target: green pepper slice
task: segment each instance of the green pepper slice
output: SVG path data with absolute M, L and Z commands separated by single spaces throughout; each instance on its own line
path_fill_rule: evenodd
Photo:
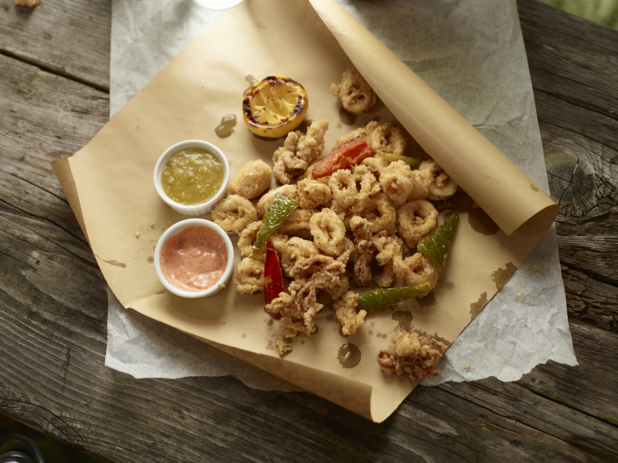
M 383 151 L 378 152 L 378 156 L 390 162 L 402 161 L 409 165 L 412 170 L 416 170 L 421 166 L 422 160 L 417 158 L 390 153 Z
M 452 238 L 456 230 L 458 222 L 458 214 L 454 213 L 446 222 L 436 229 L 429 235 L 422 239 L 417 246 L 417 250 L 431 260 L 434 265 L 438 268 L 443 267 L 445 263 Z
M 430 290 L 430 284 L 426 283 L 421 285 L 397 288 L 390 288 L 363 292 L 358 294 L 358 310 L 364 310 L 368 312 L 376 311 L 381 309 L 418 296 Z
M 282 193 L 277 193 L 270 207 L 266 212 L 264 216 L 253 247 L 253 251 L 251 257 L 255 256 L 262 248 L 281 223 L 285 221 L 292 211 L 293 211 L 298 207 L 298 203 L 296 201 Z

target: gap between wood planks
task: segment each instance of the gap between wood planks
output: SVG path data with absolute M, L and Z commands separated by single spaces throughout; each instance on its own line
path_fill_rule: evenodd
M 52 66 L 47 65 L 43 62 L 1 49 L 0 50 L 0 54 L 13 59 L 35 66 L 41 70 L 70 80 L 93 88 L 103 92 L 109 95 L 109 86 L 101 85 L 91 81 L 79 77 Z

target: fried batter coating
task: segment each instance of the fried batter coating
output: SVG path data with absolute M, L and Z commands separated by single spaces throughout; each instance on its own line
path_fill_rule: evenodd
M 408 247 L 413 248 L 417 245 L 420 240 L 431 233 L 436 227 L 437 211 L 434 206 L 430 202 L 422 200 L 416 200 L 407 202 L 400 207 L 398 211 L 399 221 L 398 227 L 399 235 L 405 240 Z
M 317 294 L 325 289 L 334 298 L 340 298 L 348 289 L 347 277 L 343 274 L 346 265 L 331 258 L 331 262 L 307 278 L 296 278 L 288 287 L 292 301 L 283 301 L 280 306 L 282 317 L 281 324 L 287 328 L 284 334 L 285 337 L 293 337 L 301 333 L 309 335 L 316 331 L 314 320 L 316 315 L 324 306 L 317 301 Z
M 336 300 L 333 305 L 337 318 L 341 324 L 342 328 L 342 332 L 345 336 L 354 334 L 358 328 L 363 324 L 367 312 L 363 310 L 357 312 L 358 302 L 358 295 L 352 291 L 347 291 L 342 299 Z
M 218 202 L 212 213 L 213 221 L 223 229 L 227 234 L 240 234 L 245 227 L 257 219 L 257 211 L 253 204 L 247 199 L 238 195 L 231 195 Z
M 278 228 L 278 233 L 294 236 L 298 236 L 307 239 L 311 239 L 312 237 L 310 229 L 310 218 L 318 211 L 314 209 L 295 209 L 288 217 Z
M 402 161 L 393 162 L 380 173 L 380 184 L 384 193 L 394 202 L 400 204 L 404 204 L 414 189 L 414 175 L 409 165 Z
M 285 292 L 281 292 L 278 297 L 272 300 L 270 304 L 266 304 L 265 309 L 266 312 L 278 318 L 284 313 L 284 308 L 290 305 L 293 305 L 294 303 L 292 296 Z
M 352 132 L 337 139 L 332 149 L 334 150 L 339 146 L 350 141 L 355 138 L 360 136 L 366 142 L 370 145 L 369 137 L 372 132 L 379 126 L 379 123 L 375 121 L 371 121 L 363 128 L 358 128 L 353 131 Z
M 341 85 L 331 84 L 331 91 L 343 107 L 349 112 L 357 115 L 369 110 L 376 103 L 376 96 L 373 90 L 361 75 L 358 72 L 348 69 L 343 73 Z
M 302 135 L 300 131 L 293 131 L 288 133 L 283 146 L 276 150 L 273 155 L 273 161 L 274 167 L 273 172 L 276 178 L 283 184 L 289 184 L 294 176 L 300 175 L 307 169 L 309 164 L 304 160 L 295 155 L 296 149 L 299 138 Z
M 303 239 L 298 237 L 293 237 L 286 240 L 282 240 L 274 241 L 273 243 L 276 250 L 279 255 L 281 266 L 285 275 L 289 277 L 292 270 L 297 263 L 303 260 L 319 254 L 320 252 L 317 246 L 312 241 Z
M 458 186 L 436 162 L 432 160 L 427 160 L 422 162 L 419 168 L 419 174 L 428 179 L 428 199 L 436 201 L 442 201 L 453 195 L 457 190 Z
M 384 231 L 381 232 L 373 236 L 372 241 L 378 252 L 376 256 L 376 260 L 379 266 L 385 266 L 397 256 L 401 257 L 403 241 L 396 235 L 389 235 Z
M 310 165 L 306 171 L 300 176 L 299 176 L 298 180 L 304 180 L 309 178 L 321 183 L 328 185 L 330 179 L 330 175 L 318 178 L 318 179 L 313 178 L 313 174 L 312 173 L 315 168 L 321 163 L 321 160 L 318 161 Z
M 355 283 L 359 286 L 367 286 L 372 280 L 371 265 L 376 251 L 372 241 L 373 236 L 370 230 L 370 224 L 367 219 L 357 216 L 353 216 L 350 220 L 350 227 L 355 237 L 355 245 L 354 266 L 353 275 Z
M 350 170 L 345 169 L 341 169 L 330 175 L 329 185 L 332 195 L 333 200 L 337 202 L 341 209 L 349 209 L 354 203 L 358 194 L 358 191 L 355 178 Z
M 297 201 L 299 200 L 298 190 L 296 185 L 285 185 L 269 191 L 261 197 L 257 204 L 257 212 L 260 218 L 264 216 L 265 212 L 269 209 L 277 193 L 282 193 L 291 198 Z
M 438 341 L 431 335 L 420 335 L 416 332 L 408 333 L 402 329 L 392 338 L 388 349 L 379 352 L 377 360 L 382 371 L 387 371 L 396 375 L 406 375 L 414 382 L 419 381 L 426 377 L 437 375 L 441 372 L 441 368 L 433 369 L 446 350 L 446 346 L 443 342 Z
M 347 231 L 351 231 L 350 224 L 350 220 L 354 214 L 350 208 L 346 209 L 341 208 L 336 201 L 332 201 L 330 208 L 332 211 L 336 213 L 339 218 L 343 221 Z
M 379 286 L 383 288 L 388 288 L 393 286 L 395 278 L 393 267 L 393 263 L 391 261 L 382 267 L 382 271 L 380 275 L 374 279 L 375 283 Z
M 383 267 L 383 270 L 380 276 L 375 279 L 375 282 L 381 287 L 390 287 L 394 281 L 393 261 L 395 257 L 402 257 L 403 248 L 402 250 L 403 241 L 396 235 L 388 235 L 386 231 L 382 231 L 372 237 L 372 242 L 377 251 L 375 258 L 379 266 Z
M 323 120 L 313 121 L 307 130 L 306 134 L 301 136 L 298 141 L 296 151 L 296 155 L 303 160 L 309 165 L 320 159 L 324 146 L 325 142 L 324 140 L 325 134 L 329 127 L 329 121 L 325 119 Z
M 241 257 L 248 257 L 253 251 L 253 244 L 254 244 L 259 230 L 262 223 L 262 221 L 255 221 L 247 226 L 240 234 L 239 241 L 238 239 L 237 245 L 239 249 Z
M 277 149 L 273 155 L 274 170 L 273 171 L 276 178 L 283 184 L 289 184 L 293 178 L 300 175 L 307 170 L 310 164 L 318 160 L 321 156 L 324 146 L 324 136 L 329 126 L 328 120 L 313 121 L 304 135 L 299 131 L 289 132 L 283 146 Z
M 303 209 L 314 209 L 331 201 L 332 197 L 331 190 L 329 186 L 312 178 L 307 178 L 297 182 L 299 198 L 299 206 Z
M 359 187 L 359 192 L 354 203 L 351 207 L 352 211 L 359 212 L 365 209 L 368 205 L 370 198 L 381 192 L 380 186 L 375 176 L 371 172 L 367 166 L 362 165 L 358 165 L 353 167 L 353 176 Z
M 434 288 L 438 281 L 440 270 L 436 268 L 432 262 L 427 257 L 418 252 L 403 260 L 401 256 L 395 256 L 393 260 L 393 268 L 394 272 L 397 277 L 404 277 L 408 286 L 414 286 L 429 283 L 430 290 Z M 426 297 L 429 291 L 418 296 L 420 298 Z
M 399 155 L 403 155 L 407 144 L 407 140 L 402 129 L 391 123 L 386 123 L 373 130 L 369 138 L 371 146 L 376 152 L 380 152 L 380 151 Z
M 414 178 L 413 188 L 411 192 L 408 196 L 408 200 L 412 200 L 425 199 L 429 196 L 429 192 L 428 188 L 430 185 L 431 179 L 427 173 L 424 173 L 418 170 L 413 170 L 413 180 Z
M 250 257 L 246 257 L 240 261 L 236 270 L 235 287 L 238 292 L 242 294 L 250 293 L 251 294 L 264 290 L 264 263 Z
M 279 341 L 275 343 L 275 345 L 281 358 L 282 358 L 293 350 L 293 347 L 289 345 L 284 345 L 283 342 Z
M 381 157 L 377 156 L 372 156 L 364 159 L 360 164 L 366 166 L 369 170 L 371 172 L 378 178 L 380 177 L 381 171 L 385 169 L 389 165 L 389 161 Z
M 369 221 L 370 225 L 370 231 L 373 233 L 377 233 L 384 230 L 389 234 L 395 233 L 396 229 L 397 212 L 391 200 L 383 193 L 379 193 L 369 199 L 366 209 L 362 213 L 363 217 Z
M 269 188 L 273 174 L 272 168 L 262 160 L 256 160 L 248 163 L 243 166 L 230 184 L 229 193 L 239 195 L 248 199 L 254 199 Z
M 335 212 L 328 208 L 324 208 L 322 211 L 313 215 L 310 220 L 310 228 L 311 234 L 317 247 L 325 253 L 332 256 L 338 256 L 343 252 L 346 229 L 343 221 L 339 218 Z

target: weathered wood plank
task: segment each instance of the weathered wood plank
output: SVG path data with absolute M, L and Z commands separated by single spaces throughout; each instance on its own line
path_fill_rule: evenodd
M 15 114 L 0 119 L 0 152 L 13 156 L 0 176 L 6 186 L 0 189 L 0 348 L 0 409 L 16 419 L 31 424 L 62 440 L 117 461 L 282 461 L 292 459 L 306 461 L 541 461 L 546 460 L 583 461 L 617 460 L 618 425 L 617 364 L 618 335 L 575 323 L 571 328 L 581 366 L 573 368 L 551 363 L 536 368 L 519 382 L 505 384 L 493 379 L 471 383 L 449 384 L 436 388 L 418 388 L 394 416 L 381 425 L 372 424 L 310 394 L 265 392 L 249 389 L 233 378 L 190 378 L 174 381 L 152 380 L 139 381 L 104 367 L 107 304 L 103 280 L 86 245 L 73 227 L 77 226 L 48 166 L 41 168 L 35 161 L 23 168 L 15 160 L 32 151 L 32 145 L 10 121 L 26 126 L 42 161 L 77 150 L 107 120 L 106 97 L 58 77 L 38 74 L 35 69 L 22 64 L 8 80 L 0 71 L 0 108 L 8 102 L 19 106 Z M 614 287 L 610 267 L 585 262 L 577 243 L 563 242 L 574 252 L 563 257 L 570 308 L 579 299 L 590 305 Z M 53 130 L 36 132 L 36 125 L 45 125 L 44 117 L 30 124 L 30 113 L 53 114 L 53 97 L 67 98 L 74 104 L 82 103 L 80 115 L 62 115 Z M 519 3 L 523 19 L 528 12 L 539 21 L 533 30 L 556 27 L 551 16 L 527 0 Z M 538 114 L 546 128 L 557 111 L 541 107 Z M 560 19 L 559 27 L 575 39 L 574 23 Z M 583 319 L 605 327 L 604 317 L 586 315 Z M 573 141 L 577 129 L 564 129 L 560 137 Z M 573 102 L 552 96 L 549 107 L 563 101 L 576 108 Z M 30 75 L 32 81 L 26 90 L 16 84 Z M 585 225 L 607 217 L 589 218 Z M 67 135 L 57 142 L 53 139 L 56 134 Z M 560 76 L 560 61 L 553 70 Z M 582 280 L 581 287 L 570 281 Z
M 0 0 L 0 54 L 9 55 L 36 65 L 40 67 L 108 92 L 109 88 L 110 38 L 111 16 L 111 0 L 79 0 L 43 1 L 38 6 L 31 8 L 15 5 L 13 0 Z
M 545 151 L 552 197 L 564 206 L 558 220 L 559 234 L 578 235 L 616 235 L 618 190 L 618 50 L 618 38 L 615 31 L 559 11 L 532 0 L 519 0 L 520 17 L 532 78 L 541 133 Z
M 60 187 L 49 162 L 62 155 L 70 155 L 87 143 L 104 124 L 108 117 L 109 105 L 108 95 L 95 89 L 43 71 L 31 65 L 0 55 L 0 134 L 0 152 L 2 156 L 0 167 L 0 210 L 6 203 L 36 218 L 53 222 L 73 235 L 60 245 L 69 247 L 83 259 L 92 261 L 91 252 L 85 243 L 85 239 Z M 36 227 L 36 222 L 31 222 L 30 227 Z
M 0 371 L 0 407 L 11 416 L 41 428 L 60 439 L 118 461 L 168 461 L 173 454 L 180 462 L 216 459 L 223 461 L 283 461 L 291 458 L 307 461 L 339 460 L 344 461 L 455 461 L 511 459 L 537 461 L 545 456 L 571 461 L 597 461 L 617 458 L 614 417 L 618 416 L 618 393 L 611 385 L 618 381 L 618 360 L 609 353 L 618 348 L 618 335 L 573 324 L 576 350 L 586 361 L 577 369 L 551 363 L 538 368 L 519 383 L 504 383 L 491 379 L 473 383 L 448 384 L 437 388 L 419 388 L 384 425 L 375 425 L 310 394 L 269 393 L 249 389 L 232 378 L 188 378 L 177 381 L 152 380 L 138 381 L 103 367 L 105 344 L 105 293 L 99 271 L 59 247 L 41 248 L 39 238 L 20 225 L 23 220 L 17 212 L 0 217 L 0 228 L 11 235 L 0 240 L 0 327 L 0 351 L 8 353 Z M 606 372 L 601 379 L 597 373 L 603 368 Z

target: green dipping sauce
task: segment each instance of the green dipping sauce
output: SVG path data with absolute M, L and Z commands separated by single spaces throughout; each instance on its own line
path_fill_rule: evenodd
M 177 152 L 170 157 L 165 164 L 161 176 L 161 186 L 166 195 L 174 201 L 183 205 L 195 205 L 203 203 L 214 197 L 221 187 L 224 179 L 224 165 L 214 154 L 203 148 L 187 148 Z

